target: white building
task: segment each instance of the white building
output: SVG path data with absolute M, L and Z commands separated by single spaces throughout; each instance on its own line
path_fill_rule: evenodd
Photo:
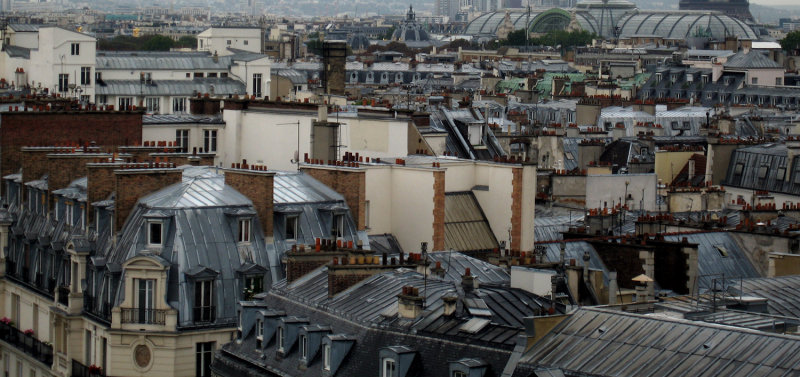
M 263 31 L 259 28 L 221 28 L 217 27 L 205 30 L 197 35 L 197 50 L 215 53 L 222 56 L 236 53 L 230 49 L 257 53 L 261 53 L 263 44 Z
M 91 101 L 95 93 L 95 55 L 96 39 L 88 35 L 54 26 L 23 25 L 11 24 L 3 31 L 2 50 L 0 54 L 0 77 L 17 86 L 28 85 L 42 92 L 55 93 L 64 96 L 80 98 L 85 102 Z
M 144 107 L 148 113 L 161 114 L 188 113 L 188 98 L 208 94 L 212 97 L 247 96 L 266 97 L 270 92 L 270 73 L 271 61 L 267 56 L 255 53 L 241 52 L 224 56 L 216 56 L 206 52 L 102 52 L 97 55 L 98 83 L 95 103 L 99 105 L 112 105 L 119 109 L 126 109 L 131 106 Z

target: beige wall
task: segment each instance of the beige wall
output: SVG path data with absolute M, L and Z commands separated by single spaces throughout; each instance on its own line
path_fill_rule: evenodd
M 217 151 L 221 152 L 223 148 L 225 135 L 225 124 L 149 124 L 142 127 L 142 141 L 176 141 L 176 131 L 180 129 L 185 129 L 189 130 L 188 152 L 191 153 L 194 147 L 199 151 L 204 148 L 204 130 L 217 130 Z M 221 164 L 222 160 L 219 152 L 215 158 L 215 165 Z
M 661 182 L 666 185 L 670 185 L 672 181 L 686 164 L 693 154 L 698 153 L 702 154 L 702 152 L 692 152 L 694 151 L 680 152 L 656 151 L 655 156 L 655 172 Z
M 655 174 L 625 174 L 623 175 L 591 175 L 587 176 L 586 185 L 586 206 L 590 208 L 594 208 L 606 202 L 609 207 L 614 203 L 619 203 L 620 198 L 624 197 L 626 189 L 625 183 L 628 182 L 627 192 L 632 199 L 627 202 L 630 210 L 636 210 L 640 209 L 643 203 L 644 209 L 650 211 L 658 209 L 656 202 L 656 190 L 657 180 Z M 644 188 L 644 197 L 642 196 Z

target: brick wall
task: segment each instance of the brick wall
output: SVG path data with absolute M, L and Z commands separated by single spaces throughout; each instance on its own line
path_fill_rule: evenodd
M 314 270 L 330 262 L 335 257 L 343 257 L 347 256 L 347 252 L 309 252 L 290 252 L 286 253 L 286 277 L 288 282 L 294 281 Z
M 105 200 L 114 192 L 116 186 L 114 171 L 121 168 L 122 163 L 91 163 L 87 165 L 87 202 L 90 206 L 93 203 Z M 88 210 L 88 223 L 94 222 L 94 210 Z
M 2 126 L 0 130 L 0 174 L 5 175 L 16 173 L 22 165 L 22 153 L 20 149 L 23 146 L 76 144 L 81 145 L 92 142 L 99 146 L 109 146 L 128 145 L 142 141 L 142 113 L 138 112 L 3 112 L 1 116 Z
M 344 168 L 340 169 L 311 166 L 302 166 L 300 170 L 329 187 L 343 196 L 357 225 L 358 230 L 365 230 L 366 214 L 366 195 L 365 170 L 354 168 Z
M 512 216 L 510 220 L 511 224 L 511 250 L 521 251 L 522 245 L 522 214 L 523 172 L 523 168 L 514 168 L 512 171 L 512 205 L 511 203 Z
M 117 170 L 114 172 L 115 178 L 115 190 L 116 194 L 115 207 L 115 216 L 114 223 L 116 231 L 120 230 L 124 224 L 136 203 L 140 198 L 170 185 L 181 181 L 182 177 L 182 169 L 129 169 L 127 170 Z
M 22 182 L 25 183 L 35 180 L 41 179 L 43 175 L 48 174 L 47 155 L 56 151 L 56 148 L 24 148 L 24 153 L 21 148 L 20 155 L 20 165 L 15 171 L 2 174 L 4 175 L 16 173 L 19 168 L 22 168 Z M 5 165 L 2 170 L 5 172 Z
M 264 236 L 270 238 L 273 234 L 273 202 L 274 172 L 245 170 L 241 169 L 225 169 L 225 183 L 231 186 L 252 201 L 263 228 Z
M 434 206 L 433 213 L 433 240 L 432 251 L 439 251 L 444 250 L 445 246 L 445 170 L 433 171 L 434 178 L 434 182 L 433 186 L 434 194 L 433 202 Z
M 332 265 L 328 267 L 328 290 L 329 296 L 333 296 L 374 275 L 389 270 L 395 270 L 397 266 L 387 265 L 389 266 L 377 265 Z

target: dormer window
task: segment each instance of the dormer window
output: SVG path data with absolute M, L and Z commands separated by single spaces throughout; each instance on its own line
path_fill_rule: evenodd
M 452 375 L 454 377 L 467 377 L 467 374 L 465 372 L 461 371 L 454 371 Z
M 334 214 L 331 229 L 331 236 L 337 238 L 342 238 L 344 235 L 344 215 L 340 214 Z
M 285 232 L 285 236 L 286 240 L 293 240 L 297 239 L 298 235 L 299 225 L 299 216 L 295 215 L 287 216 L 286 221 Z
M 257 350 L 259 351 L 261 350 L 263 342 L 263 337 L 264 323 L 262 319 L 258 319 L 256 323 L 256 330 Z
M 70 202 L 65 202 L 64 219 L 64 221 L 68 224 L 72 224 L 74 211 L 73 208 L 73 204 Z
M 285 340 L 284 327 L 282 326 L 278 328 L 278 351 L 280 352 L 284 352 L 285 344 Z
M 163 244 L 163 223 L 160 221 L 149 221 L 148 223 L 147 232 L 148 246 L 153 247 L 161 247 Z
M 299 339 L 301 352 L 301 356 L 303 360 L 307 360 L 308 354 L 308 339 L 306 335 L 300 335 Z
M 251 230 L 251 219 L 240 219 L 238 222 L 238 242 L 250 242 Z
M 323 347 L 323 369 L 327 371 L 330 371 L 331 367 L 331 348 L 330 344 L 324 344 Z
M 382 365 L 381 372 L 381 377 L 394 377 L 396 369 L 396 361 L 391 358 L 383 358 L 381 364 Z
M 195 282 L 195 296 L 193 312 L 195 323 L 206 322 L 214 322 L 215 307 L 213 304 L 213 280 L 202 280 Z

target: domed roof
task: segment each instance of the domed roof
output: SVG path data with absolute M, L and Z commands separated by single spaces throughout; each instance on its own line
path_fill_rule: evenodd
M 366 34 L 360 32 L 352 35 L 347 41 L 348 46 L 353 50 L 365 50 L 370 47 L 370 42 Z
M 618 24 L 620 36 L 649 35 L 656 35 L 664 38 L 683 39 L 697 36 L 710 37 L 716 39 L 723 39 L 727 36 L 736 36 L 741 39 L 757 39 L 757 34 L 747 25 L 739 20 L 717 12 L 693 11 L 642 11 L 624 16 Z
M 410 7 L 405 20 L 397 27 L 392 36 L 392 40 L 401 42 L 412 41 L 427 41 L 431 39 L 428 34 L 419 23 L 415 20 L 415 14 L 412 7 Z

